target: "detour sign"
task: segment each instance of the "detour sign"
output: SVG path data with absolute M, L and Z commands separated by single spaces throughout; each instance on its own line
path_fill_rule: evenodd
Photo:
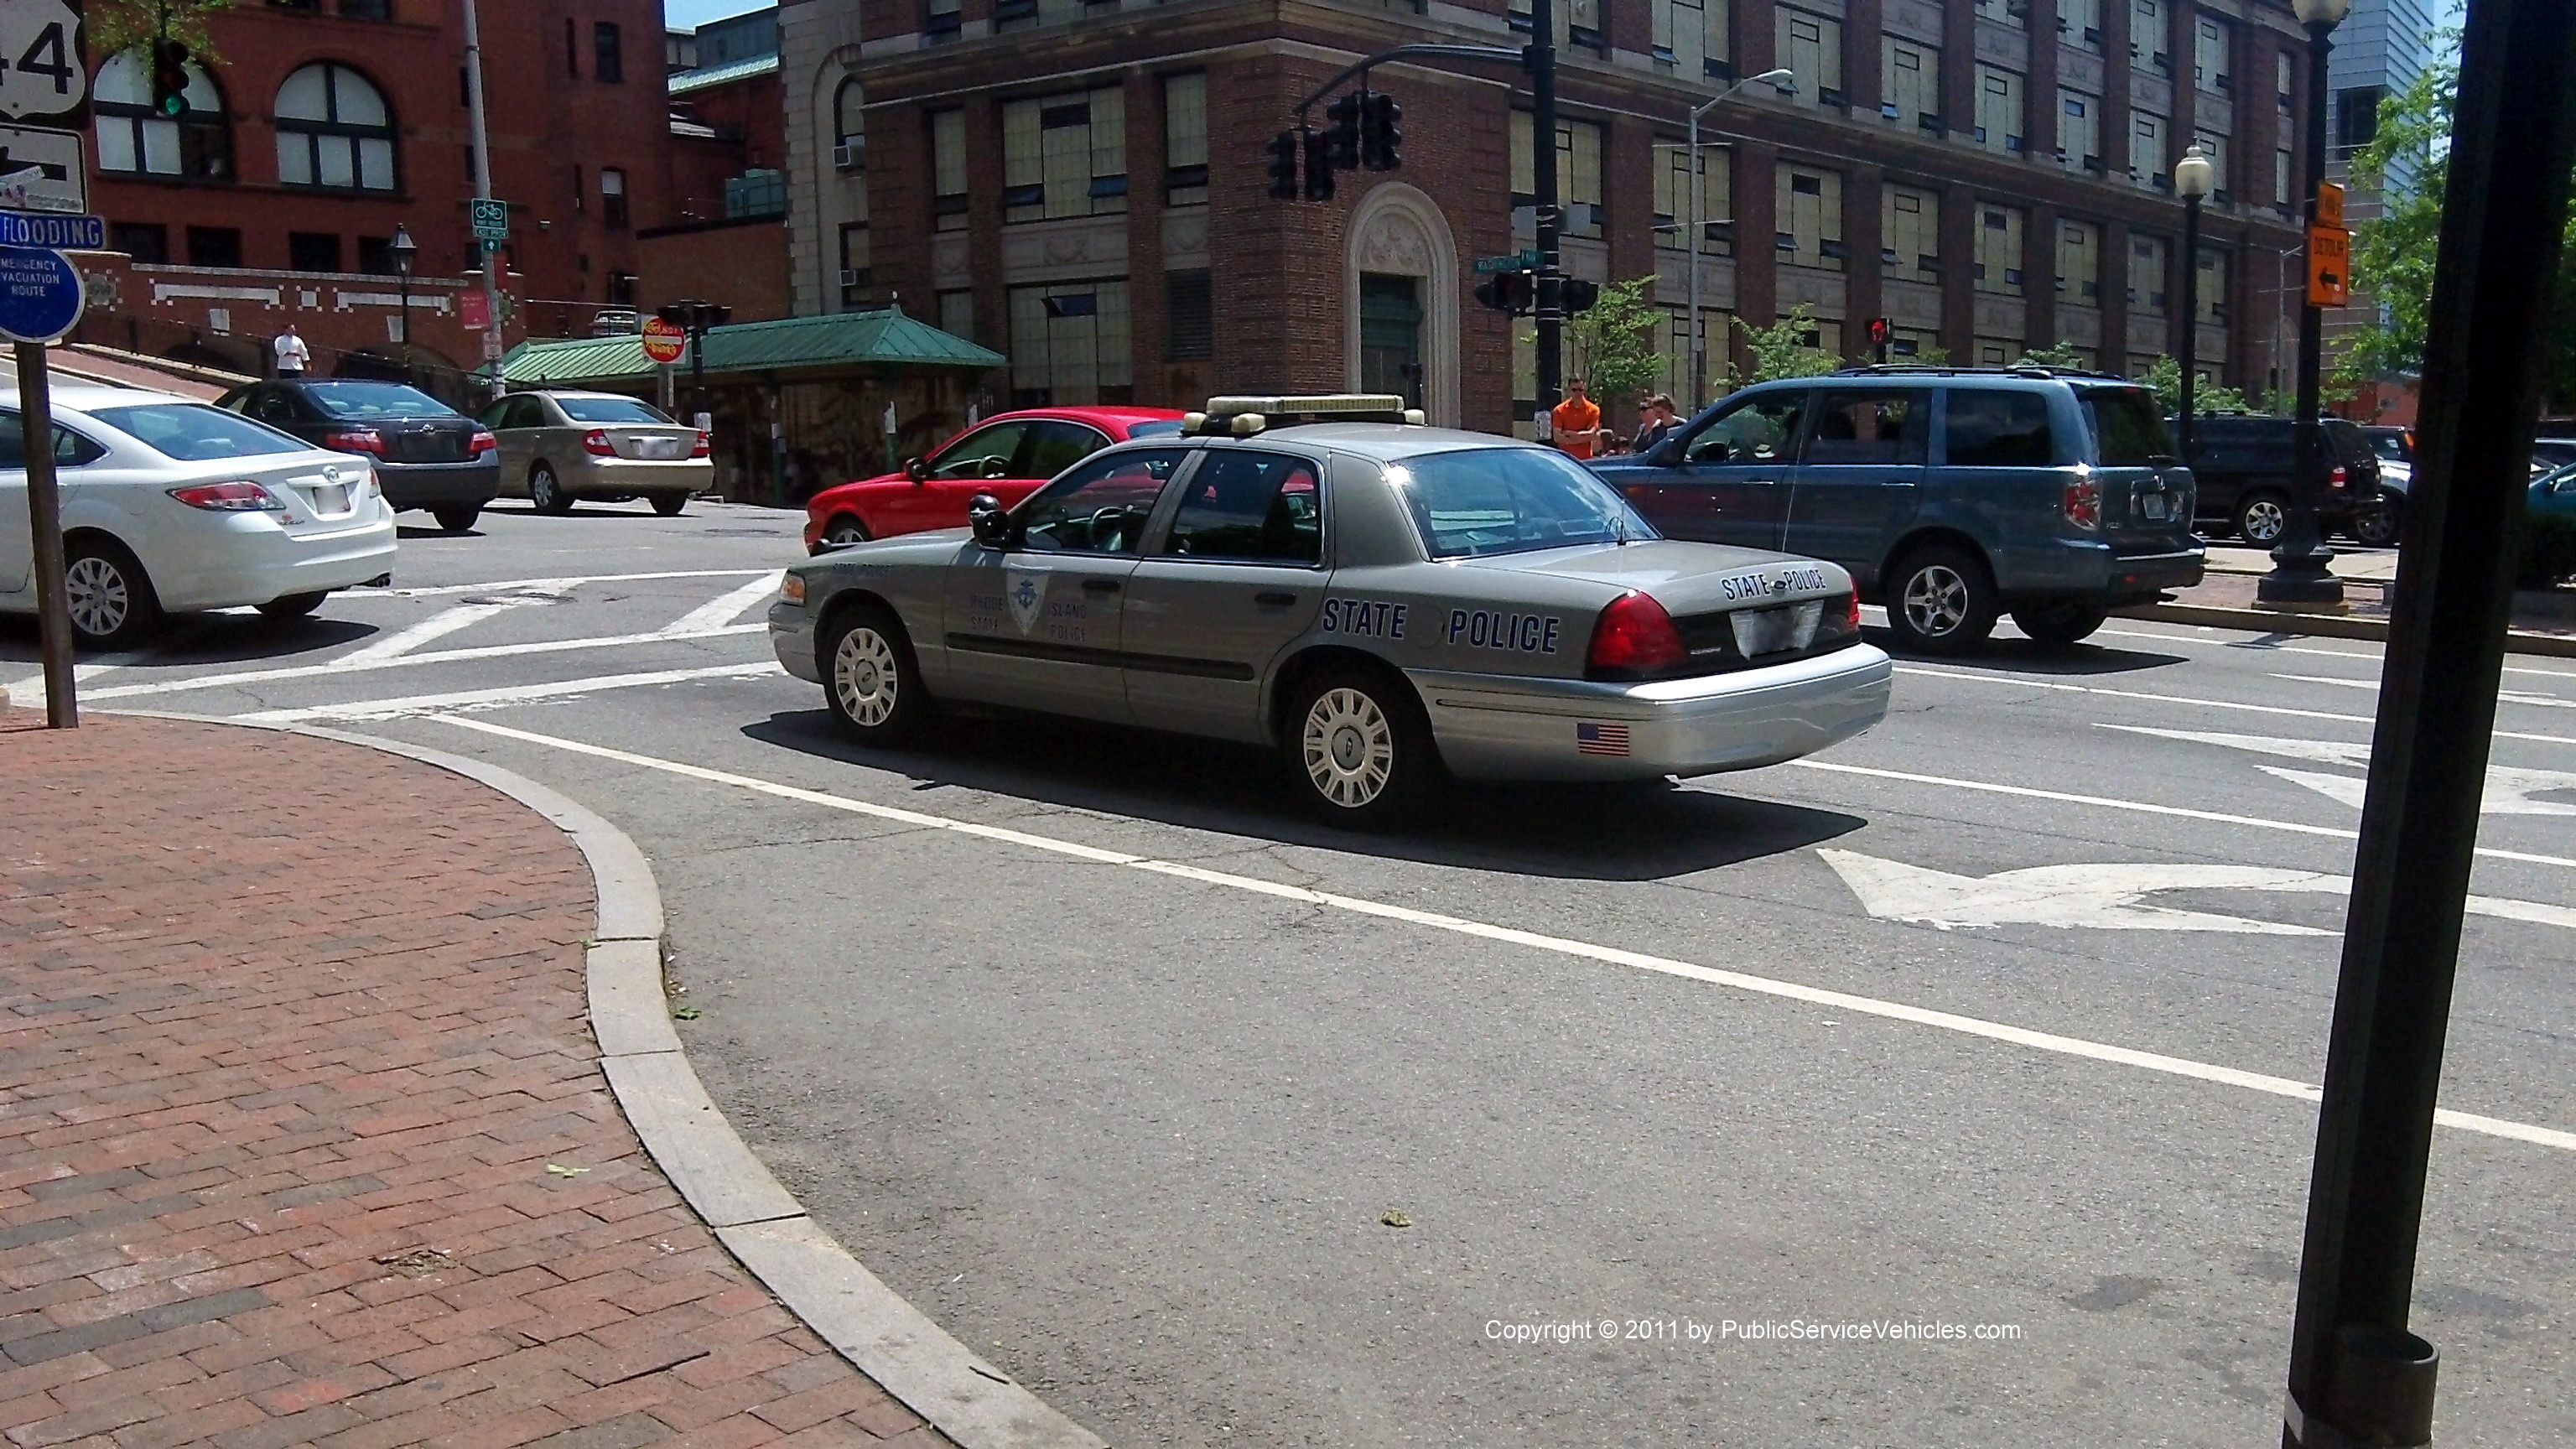
M 2308 304 L 2318 307 L 2342 307 L 2349 303 L 2349 233 L 2337 226 L 2315 225 L 2308 230 Z

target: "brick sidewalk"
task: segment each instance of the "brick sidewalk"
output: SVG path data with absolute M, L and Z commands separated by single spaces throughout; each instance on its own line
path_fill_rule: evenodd
M 421 763 L 330 741 L 220 726 L 94 716 L 78 732 L 44 732 L 24 709 L 0 712 L 0 1430 L 13 1445 L 399 1446 L 942 1445 L 946 1442 L 801 1326 L 713 1240 L 646 1156 L 606 1089 L 584 1016 L 583 939 L 594 927 L 592 883 L 580 853 L 551 824 L 494 791 Z

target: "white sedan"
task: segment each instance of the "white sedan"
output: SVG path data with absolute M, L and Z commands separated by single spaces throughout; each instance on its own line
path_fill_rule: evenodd
M 52 391 L 71 622 L 78 642 L 88 648 L 123 648 L 151 634 L 166 613 L 248 605 L 276 618 L 309 614 L 331 591 L 390 578 L 396 551 L 395 520 L 365 459 L 318 448 L 244 417 L 181 396 L 100 386 L 61 386 Z M 0 390 L 0 612 L 32 613 L 36 607 L 22 424 L 15 389 Z

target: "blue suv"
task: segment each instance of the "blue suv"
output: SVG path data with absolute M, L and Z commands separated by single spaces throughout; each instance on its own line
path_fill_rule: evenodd
M 1669 537 L 1777 549 L 1829 560 L 1851 571 L 1864 598 L 1885 605 L 1899 643 L 1925 653 L 1963 653 L 1979 647 L 2005 612 L 2034 641 L 2066 646 L 2098 630 L 2110 610 L 2201 582 L 2205 554 L 2192 532 L 2194 491 L 2152 391 L 2107 375 L 2038 368 L 1984 369 L 1879 366 L 1750 386 L 1711 406 L 1646 454 L 1596 460 L 1594 467 Z

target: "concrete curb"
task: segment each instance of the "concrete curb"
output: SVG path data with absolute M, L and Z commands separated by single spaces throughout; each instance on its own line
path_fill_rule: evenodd
M 2151 604 L 2115 611 L 2115 617 L 2245 630 L 2260 633 L 2293 634 L 2386 642 L 2390 632 L 2384 620 L 2320 614 L 2182 604 Z M 2506 652 L 2548 657 L 2576 657 L 2576 637 L 2508 630 Z
M 396 754 L 475 780 L 529 807 L 569 834 L 593 871 L 600 922 L 585 965 L 589 1016 L 602 1053 L 602 1070 L 625 1115 L 655 1161 L 728 1249 L 803 1322 L 842 1356 L 964 1449 L 1109 1449 L 1107 1443 L 977 1356 L 876 1277 L 811 1218 L 733 1130 L 690 1066 L 670 1016 L 661 969 L 662 906 L 649 862 L 632 840 L 604 818 L 548 787 L 500 766 L 400 741 L 311 726 L 266 724 L 170 712 L 131 710 L 112 713 L 296 733 Z

